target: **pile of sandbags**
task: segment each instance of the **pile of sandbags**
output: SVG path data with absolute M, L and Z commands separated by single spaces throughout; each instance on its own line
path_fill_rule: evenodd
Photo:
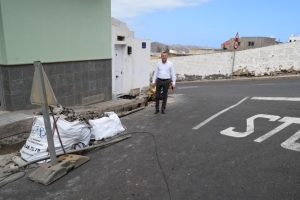
M 51 116 L 50 119 L 54 143 L 56 154 L 64 152 L 58 138 L 57 129 L 59 134 L 64 148 L 66 152 L 77 147 L 84 147 L 89 145 L 90 140 L 101 140 L 106 138 L 111 137 L 125 130 L 122 125 L 120 120 L 116 113 L 112 112 L 106 112 L 100 115 L 103 117 L 99 118 L 86 120 L 80 120 L 68 121 L 60 116 L 55 118 L 56 123 L 53 122 L 53 118 Z M 44 158 L 50 155 L 48 145 L 45 126 L 43 116 L 39 115 L 40 116 L 34 116 L 33 121 L 32 129 L 30 135 L 25 144 L 20 151 L 22 158 L 28 162 L 43 158 Z

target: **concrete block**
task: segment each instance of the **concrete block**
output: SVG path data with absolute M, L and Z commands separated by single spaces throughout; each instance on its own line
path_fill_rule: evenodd
M 146 94 L 147 94 L 149 90 L 149 86 L 145 87 L 144 86 L 141 90 L 141 93 Z
M 6 124 L 1 125 L 0 128 L 0 139 L 1 139 L 15 135 L 28 132 L 29 134 L 31 131 L 33 119 L 31 118 L 27 118 L 18 121 Z
M 48 185 L 65 175 L 70 171 L 76 168 L 77 168 L 86 162 L 90 160 L 90 158 L 86 156 L 77 155 L 73 154 L 69 154 L 61 156 L 57 159 L 58 163 L 59 164 L 53 165 L 49 163 L 44 163 L 38 167 L 35 171 L 31 172 L 27 177 L 35 182 L 40 183 L 46 185 Z
M 132 96 L 138 96 L 140 93 L 140 88 L 134 88 L 136 89 L 131 89 L 129 95 Z

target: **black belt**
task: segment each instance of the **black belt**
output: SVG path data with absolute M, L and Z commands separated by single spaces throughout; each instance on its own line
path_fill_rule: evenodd
M 171 79 L 163 79 L 158 78 L 156 79 L 163 81 L 167 81 Z

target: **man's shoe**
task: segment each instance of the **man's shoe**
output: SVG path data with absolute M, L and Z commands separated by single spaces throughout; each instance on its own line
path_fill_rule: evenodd
M 158 114 L 159 112 L 159 110 L 156 110 L 154 114 Z
M 163 114 L 167 114 L 165 112 L 165 110 L 161 110 L 162 115 Z

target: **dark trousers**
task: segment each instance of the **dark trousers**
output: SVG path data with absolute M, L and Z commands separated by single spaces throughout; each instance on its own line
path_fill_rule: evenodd
M 163 99 L 161 110 L 165 110 L 166 108 L 167 99 L 168 95 L 168 91 L 169 87 L 170 79 L 157 79 L 156 82 L 156 102 L 155 109 L 158 110 L 159 110 L 159 105 L 161 90 L 163 90 L 162 101 Z

